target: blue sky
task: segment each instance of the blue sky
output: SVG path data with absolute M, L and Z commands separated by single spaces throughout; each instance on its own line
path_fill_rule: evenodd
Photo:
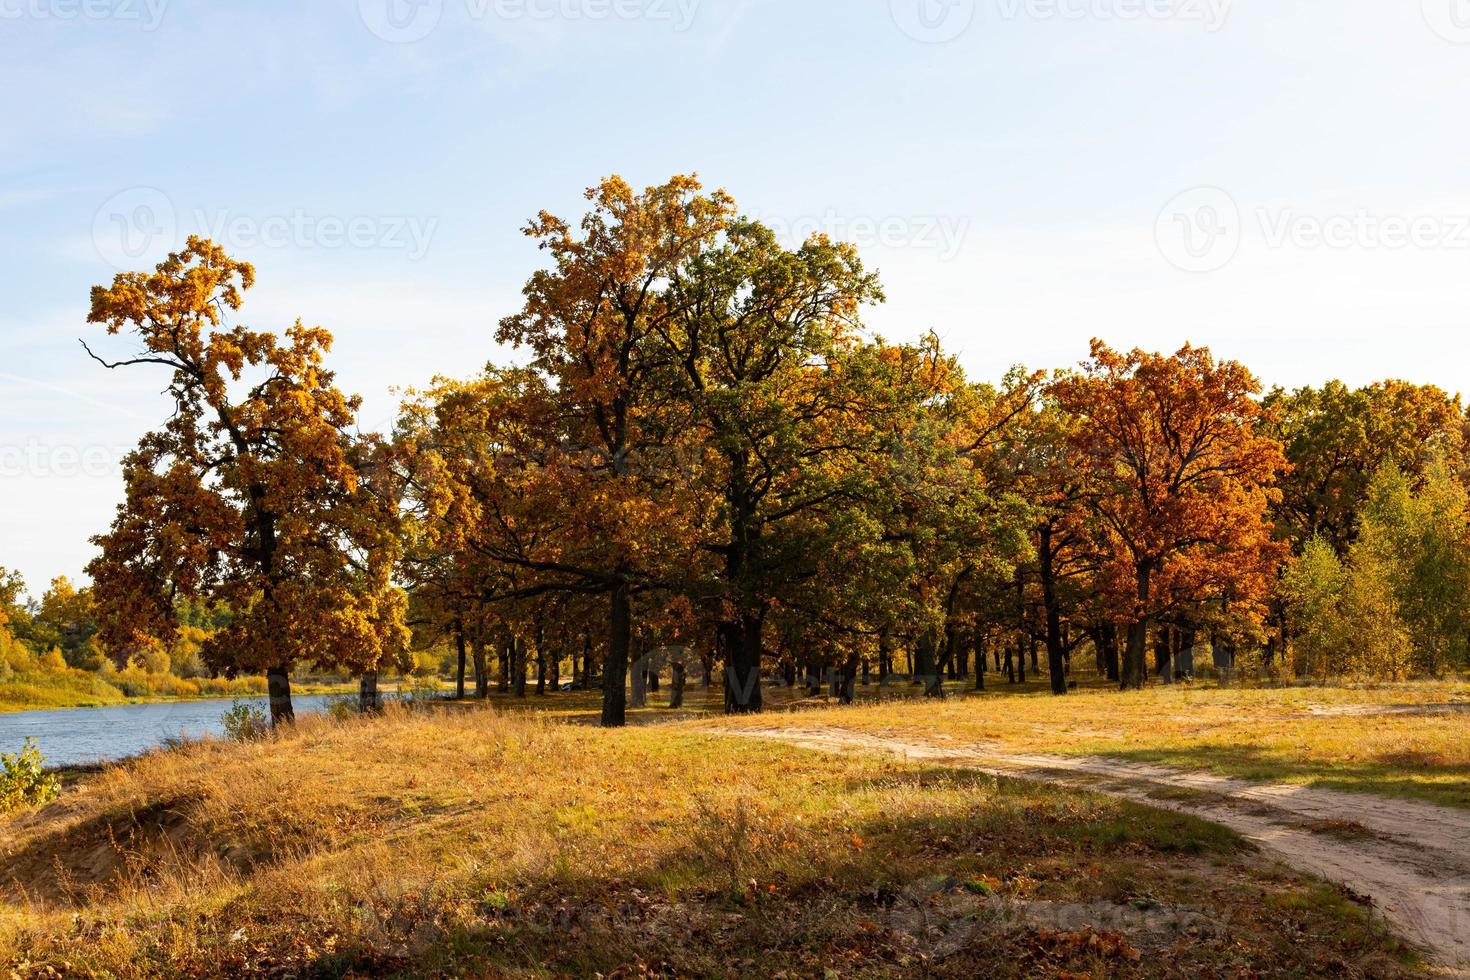
M 977 376 L 996 376 L 1013 363 L 1051 367 L 1078 361 L 1095 334 L 1117 345 L 1172 349 L 1188 339 L 1248 363 L 1268 385 L 1403 377 L 1470 392 L 1470 126 L 1470 0 L 288 0 L 0 0 L 0 377 L 0 564 L 21 570 L 37 592 L 52 575 L 80 573 L 121 492 L 116 458 L 167 414 L 157 374 L 103 371 L 80 351 L 89 288 L 123 267 L 148 267 L 191 231 L 214 235 L 259 271 L 244 319 L 257 327 L 285 327 L 297 316 L 334 330 L 340 383 L 366 396 L 365 427 L 386 426 L 397 402 L 392 390 L 504 358 L 491 336 L 540 256 L 517 231 L 541 207 L 576 216 L 582 188 L 615 171 L 642 185 L 693 170 L 791 237 L 815 228 L 856 240 L 884 277 L 890 301 L 869 322 L 893 339 L 936 328 Z

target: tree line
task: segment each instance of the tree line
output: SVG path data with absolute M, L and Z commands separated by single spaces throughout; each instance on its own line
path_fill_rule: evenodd
M 487 696 L 492 681 L 523 695 L 532 665 L 543 689 L 570 660 L 577 684 L 602 683 L 604 724 L 616 727 L 646 694 L 648 652 L 667 650 L 677 700 L 690 658 L 722 683 L 728 713 L 761 711 L 763 677 L 804 678 L 851 702 L 860 677 L 893 675 L 897 657 L 928 696 L 944 697 L 946 680 L 1043 668 L 1056 695 L 1067 693 L 1074 654 L 1085 651 L 1123 690 L 1192 673 L 1199 650 L 1225 671 L 1247 661 L 1274 675 L 1398 677 L 1465 666 L 1470 568 L 1463 410 L 1456 395 L 1404 382 L 1266 391 L 1245 367 L 1189 345 L 1171 354 L 1116 350 L 1097 340 L 1079 366 L 973 381 L 934 333 L 904 344 L 872 335 L 861 317 L 884 293 L 851 245 L 818 235 L 794 248 L 690 176 L 638 191 L 616 176 L 587 191 L 587 214 L 576 224 L 543 212 L 524 229 L 547 256 L 495 334 L 522 356 L 409 394 L 391 433 L 358 432 L 356 399 L 341 393 L 327 364 L 331 334 L 297 323 L 280 336 L 234 323 L 255 271 L 199 237 L 149 272 L 126 273 L 92 291 L 90 321 L 134 340 L 137 349 L 104 366 L 163 369 L 174 412 L 124 460 L 125 497 L 90 566 L 100 645 L 119 659 L 173 640 L 183 606 L 214 616 L 199 653 L 212 672 L 266 674 L 276 721 L 290 719 L 290 669 L 302 661 L 361 674 L 364 705 L 375 702 L 377 672 L 402 668 L 412 647 L 445 642 L 457 650 L 459 695 Z

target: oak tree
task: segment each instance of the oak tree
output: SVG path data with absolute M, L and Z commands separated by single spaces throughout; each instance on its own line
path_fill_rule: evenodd
M 228 621 L 205 641 L 202 653 L 210 666 L 229 675 L 263 671 L 268 677 L 272 718 L 278 724 L 292 720 L 289 673 L 299 661 L 360 672 L 373 670 L 405 648 L 404 598 L 391 579 L 398 548 L 395 495 L 374 484 L 384 471 L 375 442 L 353 436 L 358 399 L 342 394 L 325 365 L 331 334 L 296 322 L 283 336 L 230 323 L 254 281 L 254 269 L 207 240 L 192 236 L 183 251 L 169 255 L 154 271 L 119 274 L 111 285 L 93 288 L 89 321 L 134 338 L 139 349 L 113 362 L 93 354 L 105 367 L 148 366 L 165 369 L 173 413 L 124 460 L 125 497 L 109 532 L 96 539 L 102 553 L 87 567 L 96 587 L 103 638 L 121 658 L 139 646 L 172 639 L 178 628 L 177 602 L 190 599 L 228 610 Z
M 1259 383 L 1243 366 L 1231 361 L 1217 362 L 1207 349 L 1185 346 L 1171 356 L 1140 351 L 1116 352 L 1097 339 L 1081 370 L 1058 378 L 1051 390 L 1060 405 L 1077 418 L 1070 444 L 1084 467 L 1088 504 L 1113 543 L 1111 558 L 1098 581 L 1127 607 L 1128 639 L 1121 681 L 1125 690 L 1143 687 L 1149 629 L 1160 617 L 1193 603 L 1218 599 L 1238 610 L 1261 614 L 1284 550 L 1273 540 L 1268 508 L 1278 496 L 1274 480 L 1287 466 L 1279 442 L 1260 433 Z

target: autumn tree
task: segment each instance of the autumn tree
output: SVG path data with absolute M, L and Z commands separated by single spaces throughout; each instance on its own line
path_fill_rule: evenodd
M 1458 399 L 1432 386 L 1421 386 L 1399 381 L 1378 382 L 1355 390 L 1334 380 L 1318 388 L 1272 391 L 1265 400 L 1266 413 L 1261 420 L 1263 433 L 1282 442 L 1290 467 L 1280 480 L 1281 499 L 1272 508 L 1281 536 L 1292 542 L 1298 554 L 1313 537 L 1321 537 L 1344 559 L 1357 533 L 1359 516 L 1368 496 L 1368 484 L 1385 465 L 1392 464 L 1416 482 L 1432 459 L 1443 459 L 1454 469 L 1462 466 L 1466 418 Z
M 915 674 L 927 697 L 942 698 L 944 677 L 962 674 L 992 596 L 988 588 L 996 579 L 1012 582 L 1027 548 L 1025 529 L 1031 518 L 1028 505 L 1016 493 L 1009 468 L 999 461 L 1015 419 L 1026 412 L 1037 391 L 1036 377 L 1018 368 L 997 384 L 970 382 L 957 361 L 931 332 L 914 345 L 883 349 L 882 356 L 893 364 L 893 375 L 885 383 L 896 395 L 897 409 L 889 416 L 904 427 L 889 432 L 892 465 L 884 480 L 888 504 L 880 511 L 885 541 L 899 544 L 909 565 L 904 589 L 909 605 L 886 629 L 889 639 L 900 638 L 912 648 Z
M 1185 346 L 1172 357 L 1135 350 L 1120 354 L 1097 340 L 1081 370 L 1061 377 L 1050 389 L 1061 407 L 1078 420 L 1070 444 L 1084 464 L 1088 504 L 1112 541 L 1112 557 L 1099 581 L 1128 606 L 1128 640 L 1122 675 L 1124 690 L 1143 687 L 1150 624 L 1186 605 L 1216 599 L 1230 603 L 1237 611 L 1259 610 L 1270 590 L 1282 551 L 1272 540 L 1268 509 L 1276 496 L 1275 479 L 1287 466 L 1279 442 L 1257 432 L 1259 383 L 1236 362 L 1217 362 L 1207 349 Z
M 1092 579 L 1107 556 L 1088 502 L 1087 466 L 1078 453 L 1077 420 L 1048 393 L 1015 417 L 997 460 L 1014 481 L 1014 491 L 1031 504 L 1031 558 L 1022 567 L 1025 584 L 1036 591 L 1040 606 L 1051 688 L 1054 695 L 1067 694 L 1066 659 L 1087 634 L 1084 593 L 1092 589 Z
M 877 407 L 856 358 L 859 308 L 882 298 L 875 278 L 864 271 L 853 247 L 816 236 L 793 251 L 782 246 L 768 227 L 741 219 L 726 226 L 720 238 L 681 264 L 673 275 L 665 305 L 671 315 L 654 321 L 656 359 L 669 365 L 662 375 L 693 425 L 701 459 L 698 478 L 720 505 L 704 529 L 705 545 L 721 562 L 711 593 L 720 607 L 717 636 L 726 664 L 726 712 L 743 713 L 762 710 L 760 681 L 766 614 L 785 592 L 814 574 L 846 524 L 824 519 L 856 495 L 862 453 L 872 450 L 870 409 Z
M 98 655 L 92 642 L 98 628 L 93 591 L 89 586 L 78 590 L 65 575 L 54 579 L 39 603 L 30 624 L 28 639 L 39 649 L 60 649 L 69 666 L 94 670 L 98 664 Z
M 655 584 L 640 551 L 640 540 L 660 526 L 660 495 L 650 494 L 649 477 L 657 481 L 669 477 L 664 450 L 677 426 L 661 412 L 666 393 L 657 378 L 668 367 L 655 336 L 677 313 L 666 286 L 686 261 L 710 244 L 729 222 L 733 206 L 723 191 L 703 195 L 697 178 L 682 176 L 639 193 L 619 177 L 611 177 L 586 193 L 593 206 L 578 228 L 545 211 L 525 229 L 552 258 L 552 267 L 535 273 L 525 287 L 524 309 L 500 322 L 499 339 L 531 350 L 531 367 L 553 382 L 558 423 L 564 433 L 558 466 L 577 477 L 585 492 L 575 497 L 590 524 L 577 538 L 584 547 L 577 561 L 556 561 L 548 570 L 574 582 L 569 587 L 601 590 L 609 598 L 603 724 L 619 727 L 624 721 L 634 590 Z
M 374 442 L 351 435 L 359 402 L 338 390 L 324 362 L 332 340 L 326 330 L 295 324 L 282 336 L 228 323 L 254 281 L 254 269 L 208 241 L 192 236 L 183 251 L 172 254 L 152 272 L 126 273 L 93 290 L 89 321 L 136 339 L 138 351 L 114 361 L 91 355 L 108 369 L 144 365 L 166 369 L 173 413 L 162 427 L 148 434 L 124 461 L 125 498 L 110 531 L 96 540 L 102 552 L 88 567 L 98 596 L 102 633 L 109 648 L 123 656 L 140 645 L 172 639 L 178 627 L 176 603 L 186 598 L 228 608 L 229 622 L 207 639 L 202 652 L 212 667 L 228 674 L 261 671 L 268 677 L 272 718 L 278 724 L 292 720 L 289 670 L 303 659 L 327 667 L 371 672 L 405 646 L 404 599 L 390 579 L 398 549 L 394 496 L 374 484 L 384 471 Z

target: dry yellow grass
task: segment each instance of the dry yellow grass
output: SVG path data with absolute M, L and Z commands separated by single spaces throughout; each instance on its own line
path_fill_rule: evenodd
M 1321 687 L 1220 689 L 1212 685 L 1178 685 L 1125 694 L 1096 685 L 1058 699 L 1034 686 L 1021 694 L 1001 684 L 982 695 L 968 692 L 921 705 L 905 700 L 847 708 L 813 707 L 781 716 L 780 725 L 823 725 L 851 730 L 986 743 L 1007 751 L 1072 755 L 1104 755 L 1212 771 L 1227 775 L 1416 798 L 1470 808 L 1470 682 L 1455 680 L 1372 687 Z M 721 720 L 718 725 L 759 726 L 770 724 L 770 718 Z
M 165 976 L 568 975 L 893 975 L 1079 975 L 1392 974 L 1403 968 L 1396 945 L 1333 889 L 1265 865 L 1228 832 L 1191 819 L 1077 793 L 881 760 L 832 757 L 661 726 L 614 733 L 486 710 L 393 712 L 370 721 L 306 720 L 287 737 L 251 744 L 208 743 L 150 755 L 82 779 L 56 805 L 0 821 L 0 964 L 21 975 Z

